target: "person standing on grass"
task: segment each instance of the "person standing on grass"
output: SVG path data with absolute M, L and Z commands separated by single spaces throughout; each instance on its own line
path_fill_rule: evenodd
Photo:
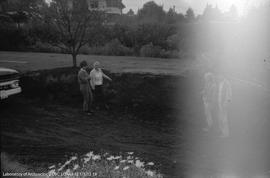
M 103 86 L 103 78 L 108 79 L 106 80 L 112 81 L 112 79 L 110 77 L 103 73 L 102 68 L 101 70 L 100 64 L 97 60 L 93 65 L 93 68 L 91 72 L 90 73 L 90 79 L 91 87 L 93 90 L 94 96 L 94 100 L 97 106 L 97 108 L 101 106 L 107 108 L 107 104 L 106 106 L 104 99 Z
M 221 136 L 224 137 L 229 137 L 229 130 L 228 113 L 229 105 L 230 105 L 232 98 L 232 91 L 231 84 L 228 79 L 227 80 L 224 76 L 220 75 L 219 78 L 218 96 L 218 104 L 219 112 L 218 116 L 219 124 L 219 128 L 221 132 Z
M 204 105 L 204 109 L 206 118 L 207 127 L 202 130 L 206 131 L 213 130 L 213 124 L 216 123 L 214 120 L 216 118 L 217 108 L 217 96 L 218 88 L 216 80 L 213 74 L 211 73 L 206 73 L 204 76 L 205 84 L 204 88 L 202 92 L 202 97 Z
M 92 112 L 91 108 L 92 106 L 93 97 L 89 80 L 90 80 L 90 78 L 86 70 L 86 69 L 88 65 L 86 61 L 82 61 L 80 64 L 80 69 L 78 73 L 78 81 L 80 86 L 80 90 L 82 94 L 83 98 L 83 111 L 90 115 Z

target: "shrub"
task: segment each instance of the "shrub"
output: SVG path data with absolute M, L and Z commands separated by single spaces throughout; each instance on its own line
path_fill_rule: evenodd
M 92 53 L 92 48 L 91 48 L 87 45 L 85 45 L 81 47 L 79 51 L 80 54 L 85 54 L 86 55 L 90 54 L 94 54 L 96 53 Z
M 17 50 L 22 51 L 26 50 L 28 46 L 32 43 L 32 40 L 27 31 L 22 29 L 23 30 L 19 30 L 14 27 L 8 27 L 6 28 L 1 25 L 0 30 L 0 50 Z
M 162 48 L 167 49 L 166 39 L 170 36 L 176 33 L 176 28 L 170 25 L 163 24 L 157 23 L 145 23 L 139 25 L 136 30 L 136 44 L 140 46 L 141 47 L 144 45 L 151 43 L 153 43 L 154 46 L 159 46 Z
M 178 50 L 164 50 L 164 49 L 160 51 L 160 57 L 163 58 L 179 58 L 180 56 L 180 54 Z
M 179 34 L 174 34 L 170 36 L 166 39 L 166 41 L 167 47 L 171 49 L 178 49 L 180 44 L 180 39 Z
M 140 52 L 140 56 L 145 57 L 160 57 L 161 47 L 157 46 L 155 46 L 151 43 L 146 45 L 145 45 L 141 47 Z
M 180 53 L 179 51 L 175 49 L 173 50 L 169 50 L 163 49 L 159 46 L 154 46 L 151 42 L 150 44 L 144 45 L 140 50 L 140 56 L 143 57 L 151 57 L 168 58 L 181 58 L 183 57 L 182 50 Z
M 58 53 L 65 52 L 60 49 L 60 48 L 50 45 L 52 44 L 47 43 L 43 43 L 39 41 L 34 44 L 36 45 L 31 46 L 31 48 L 33 51 L 40 52 L 47 52 Z
M 83 54 L 91 54 L 100 55 L 117 56 L 129 56 L 134 54 L 134 51 L 131 49 L 121 44 L 119 40 L 117 39 L 115 39 L 108 43 L 104 46 L 96 46 L 94 47 L 84 46 L 80 49 L 80 53 Z
M 133 50 L 121 44 L 121 42 L 117 39 L 115 39 L 105 45 L 103 49 L 104 51 L 102 52 L 106 55 L 111 55 L 122 56 L 131 55 L 133 54 Z

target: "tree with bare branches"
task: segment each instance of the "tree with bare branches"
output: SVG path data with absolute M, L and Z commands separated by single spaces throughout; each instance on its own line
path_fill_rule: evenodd
M 101 11 L 93 10 L 89 10 L 88 6 L 87 1 L 81 0 L 53 0 L 50 4 L 48 9 L 44 18 L 47 23 L 52 29 L 57 34 L 53 35 L 57 39 L 48 39 L 48 42 L 54 46 L 60 47 L 62 51 L 72 55 L 73 67 L 77 67 L 77 56 L 79 52 L 80 48 L 88 43 L 90 38 L 94 35 L 93 33 L 96 29 L 102 26 L 104 19 L 104 15 Z

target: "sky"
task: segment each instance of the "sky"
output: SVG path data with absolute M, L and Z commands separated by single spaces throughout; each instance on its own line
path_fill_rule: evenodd
M 192 7 L 194 10 L 196 14 L 201 14 L 203 11 L 207 3 L 214 5 L 212 6 L 218 5 L 219 8 L 223 11 L 228 11 L 230 7 L 234 4 L 238 9 L 240 15 L 242 15 L 250 8 L 264 3 L 268 1 L 269 2 L 270 0 L 154 0 L 157 4 L 162 5 L 163 5 L 165 10 L 167 10 L 171 7 L 175 6 L 177 12 L 181 12 L 183 13 L 188 9 L 186 8 Z M 123 12 L 127 12 L 129 9 L 133 9 L 136 13 L 138 9 L 142 7 L 144 3 L 145 3 L 151 0 L 123 0 L 123 4 L 124 3 L 126 7 Z

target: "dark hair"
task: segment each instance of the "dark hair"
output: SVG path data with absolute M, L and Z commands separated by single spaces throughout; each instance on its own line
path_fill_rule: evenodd
M 81 69 L 82 68 L 87 66 L 88 65 L 86 61 L 84 59 L 80 64 Z

